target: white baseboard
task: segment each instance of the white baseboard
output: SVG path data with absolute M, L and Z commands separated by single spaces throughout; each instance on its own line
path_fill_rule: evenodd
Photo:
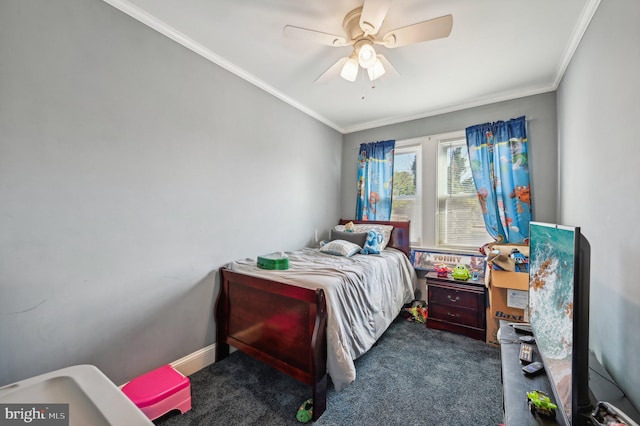
M 187 355 L 186 356 L 169 364 L 182 374 L 186 376 L 189 376 L 198 371 L 214 363 L 215 362 L 216 344 L 214 344 L 207 346 Z
M 214 363 L 216 354 L 216 343 L 202 348 L 175 361 L 169 364 L 184 376 L 189 376 L 198 371 Z M 117 387 L 121 388 L 129 382 L 125 382 Z M 233 352 L 236 348 L 230 347 L 230 352 Z

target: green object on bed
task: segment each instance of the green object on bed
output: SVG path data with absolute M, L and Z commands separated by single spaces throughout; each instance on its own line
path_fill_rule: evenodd
M 257 266 L 262 269 L 273 270 L 285 270 L 289 269 L 289 261 L 288 257 L 285 253 L 281 252 L 277 252 L 257 257 Z

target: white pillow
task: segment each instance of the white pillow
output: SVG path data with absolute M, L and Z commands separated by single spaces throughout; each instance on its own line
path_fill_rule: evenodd
M 349 257 L 357 253 L 361 250 L 361 247 L 354 243 L 348 241 L 342 240 L 333 240 L 323 245 L 320 249 L 320 251 L 332 255 Z
M 353 232 L 357 233 L 362 232 L 367 233 L 371 229 L 375 229 L 383 235 L 383 240 L 380 246 L 380 250 L 384 250 L 390 240 L 392 229 L 393 231 L 393 226 L 389 225 L 373 224 L 354 224 Z M 345 225 L 336 225 L 334 228 L 336 231 L 345 232 Z

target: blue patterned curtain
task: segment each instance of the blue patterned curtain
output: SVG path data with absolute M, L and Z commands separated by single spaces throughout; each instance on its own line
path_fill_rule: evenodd
M 518 243 L 529 241 L 529 223 L 532 219 L 527 148 L 526 123 L 525 116 L 507 121 L 501 121 L 476 125 L 466 128 L 467 146 L 476 189 L 482 208 L 487 231 L 498 242 Z
M 358 159 L 358 179 L 357 183 L 358 193 L 356 208 L 356 220 L 389 220 L 391 215 L 393 167 L 395 140 L 361 144 Z

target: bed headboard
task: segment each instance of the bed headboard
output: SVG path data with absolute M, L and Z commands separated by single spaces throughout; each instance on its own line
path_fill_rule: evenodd
M 362 221 L 347 219 L 340 219 L 339 224 L 344 225 L 349 222 L 353 222 L 355 224 L 377 224 L 390 225 L 394 227 L 389 241 L 388 246 L 395 248 L 402 251 L 410 258 L 411 249 L 410 246 L 410 235 L 409 233 L 410 221 Z

